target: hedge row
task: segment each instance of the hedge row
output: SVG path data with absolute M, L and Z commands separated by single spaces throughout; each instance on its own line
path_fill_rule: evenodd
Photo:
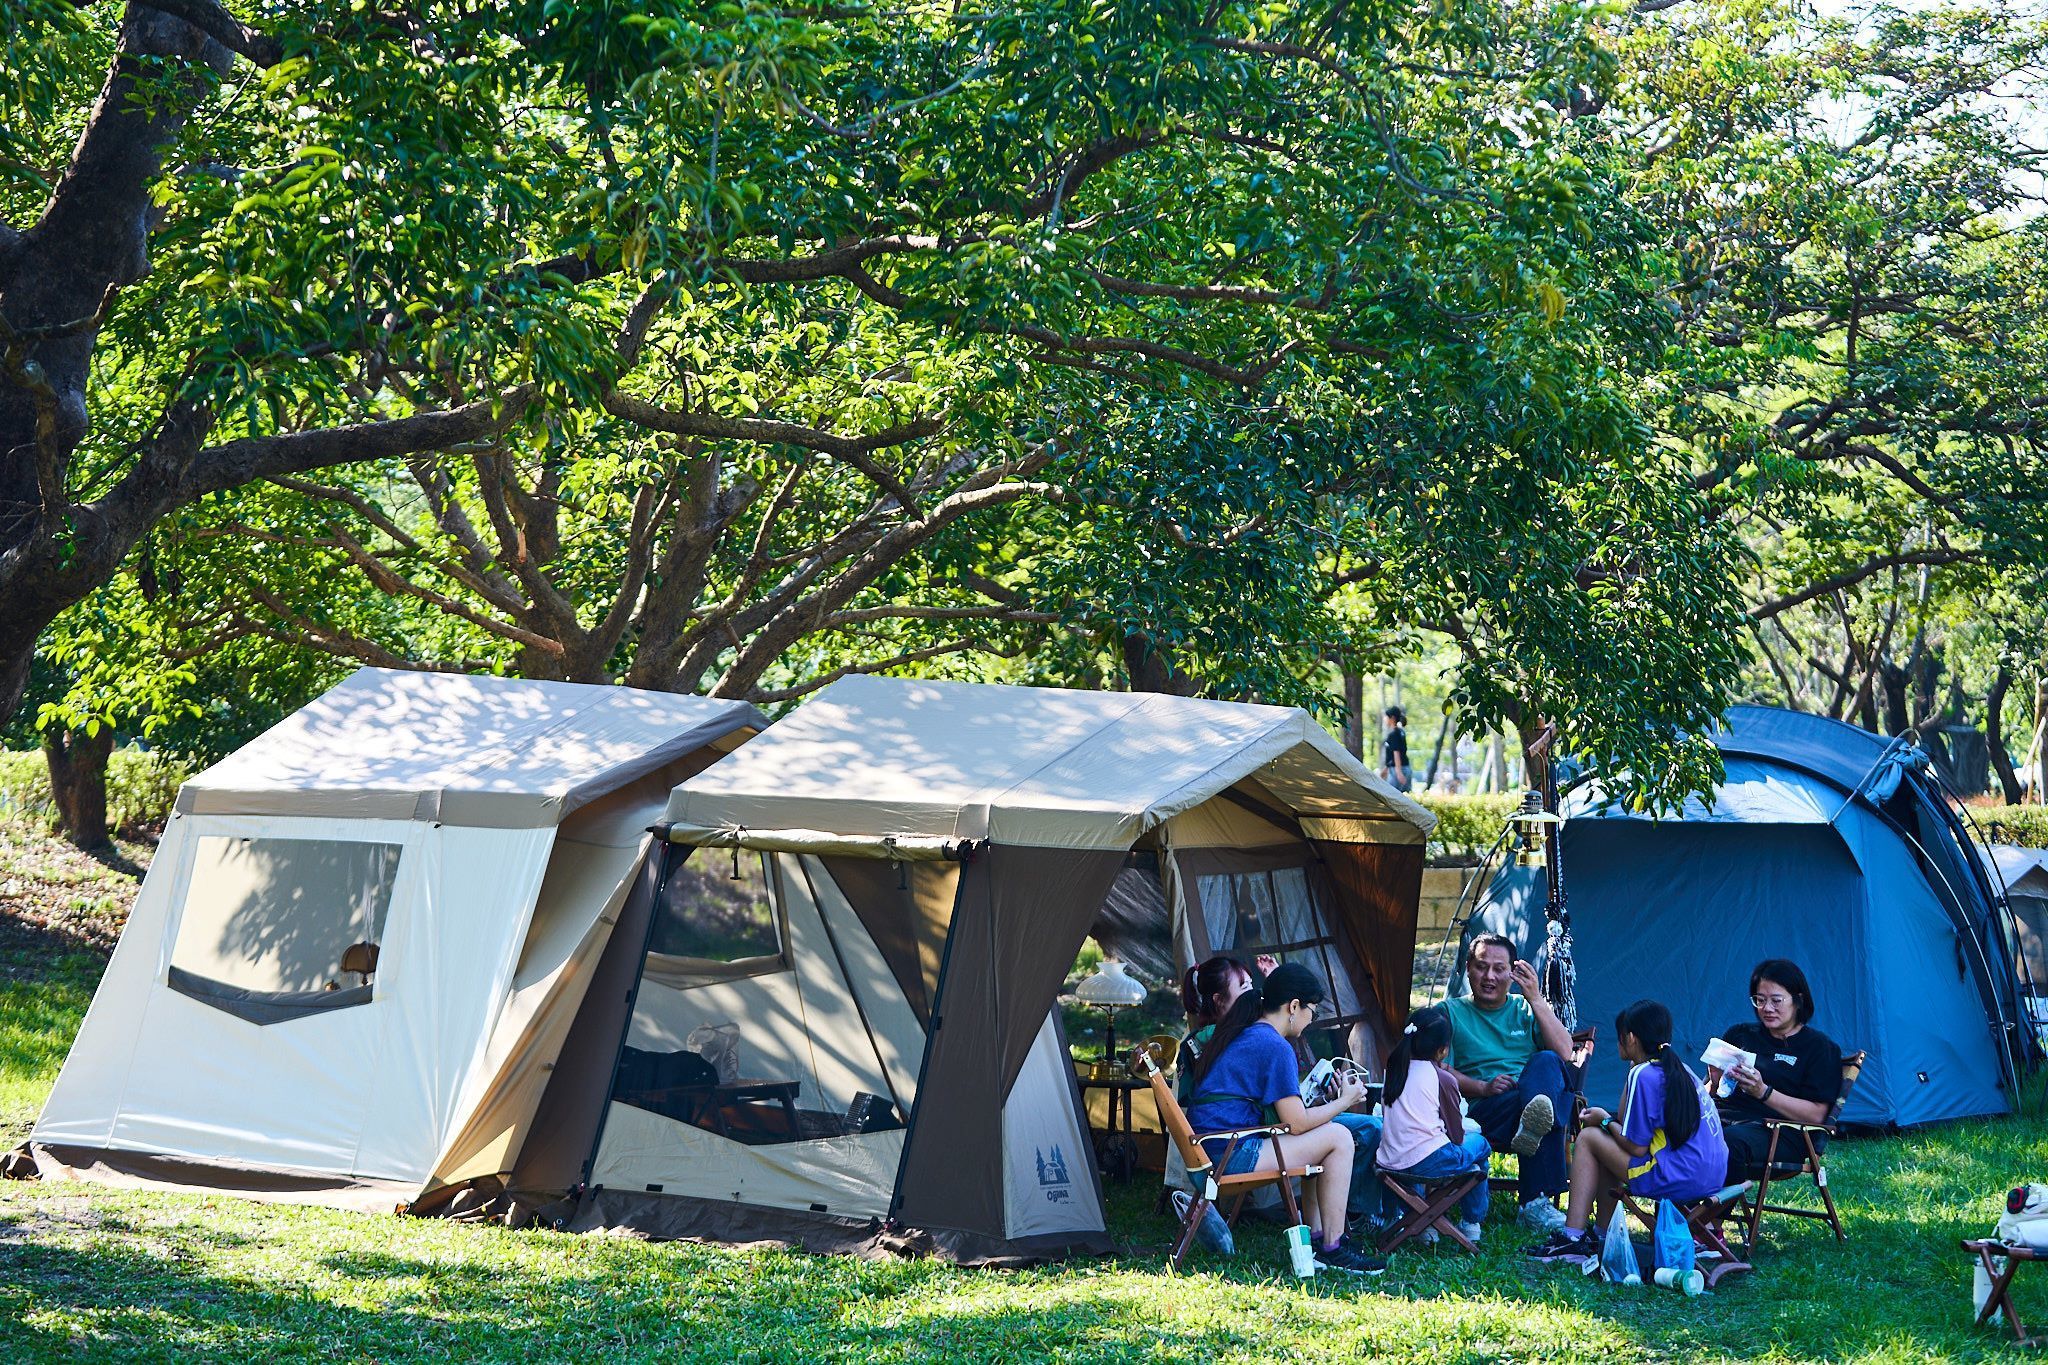
M 2035 805 L 2023 806 L 2002 805 L 1986 807 L 1971 807 L 1970 814 L 1977 826 L 1994 842 L 2033 848 L 2048 848 L 2048 807 Z
M 119 832 L 161 827 L 168 818 L 179 787 L 189 774 L 185 768 L 153 753 L 125 747 L 111 754 L 108 773 L 108 810 L 110 826 Z M 56 817 L 49 785 L 46 760 L 40 752 L 0 752 L 0 819 L 32 823 L 46 829 L 55 829 Z
M 1433 862 L 1474 862 L 1487 851 L 1498 837 L 1508 816 L 1520 803 L 1520 793 L 1442 795 L 1426 794 L 1416 796 L 1418 802 L 1439 818 L 1428 847 L 1428 857 Z

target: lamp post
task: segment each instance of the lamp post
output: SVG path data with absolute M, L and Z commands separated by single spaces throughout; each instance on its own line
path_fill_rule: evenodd
M 1104 1057 L 1098 1065 L 1099 1071 L 1113 1076 L 1115 1067 L 1114 1013 L 1116 1009 L 1134 1007 L 1143 1003 L 1147 993 L 1145 984 L 1129 975 L 1123 962 L 1116 959 L 1105 959 L 1098 970 L 1080 983 L 1076 989 L 1076 997 L 1083 1005 L 1103 1009 L 1106 1017 L 1106 1041 Z

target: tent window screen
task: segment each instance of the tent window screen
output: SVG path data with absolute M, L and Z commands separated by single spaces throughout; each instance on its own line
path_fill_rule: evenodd
M 369 1001 L 378 957 L 377 953 L 401 860 L 401 845 L 389 843 L 209 836 L 196 841 L 191 876 L 172 954 L 170 984 L 183 993 L 261 1024 Z
M 726 977 L 783 969 L 786 965 L 782 928 L 777 914 L 765 857 L 759 853 L 704 849 L 671 870 L 665 878 L 655 908 L 649 951 L 666 966 L 703 976 Z
M 1348 974 L 1339 969 L 1331 934 L 1306 867 L 1292 867 L 1197 877 L 1196 889 L 1212 951 L 1248 961 L 1261 953 L 1306 965 L 1330 986 L 1341 1020 L 1355 1015 L 1359 1007 Z

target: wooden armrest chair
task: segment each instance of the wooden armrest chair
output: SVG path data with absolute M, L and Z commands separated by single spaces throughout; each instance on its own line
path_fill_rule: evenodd
M 1990 1293 L 1974 1319 L 1979 1326 L 1991 1323 L 2001 1312 L 2013 1331 L 2016 1345 L 2023 1347 L 2037 1347 L 2045 1340 L 2041 1335 L 2029 1335 L 2010 1298 L 2011 1280 L 2021 1264 L 2048 1259 L 2048 1253 L 2023 1246 L 2010 1246 L 1992 1239 L 1967 1239 L 1960 1243 L 1962 1249 L 1977 1258 L 1990 1283 Z
M 1256 1189 L 1276 1185 L 1292 1224 L 1304 1221 L 1293 1188 L 1293 1180 L 1313 1181 L 1323 1171 L 1319 1165 L 1302 1165 L 1267 1171 L 1219 1175 L 1246 1137 L 1278 1138 L 1291 1131 L 1283 1124 L 1203 1135 L 1211 1139 L 1224 1139 L 1226 1143 L 1221 1161 L 1213 1161 L 1197 1138 L 1152 1051 L 1143 1044 L 1134 1050 L 1130 1063 L 1133 1074 L 1149 1083 L 1161 1122 L 1186 1166 L 1193 1196 L 1181 1221 L 1180 1234 L 1168 1263 L 1176 1272 L 1182 1265 L 1208 1208 L 1216 1205 L 1227 1223 L 1234 1223 L 1246 1196 Z
M 1755 1177 L 1755 1189 L 1734 1212 L 1733 1219 L 1746 1225 L 1744 1252 L 1746 1260 L 1753 1252 L 1765 1213 L 1770 1213 L 1825 1222 L 1840 1241 L 1846 1242 L 1846 1234 L 1830 1191 L 1823 1156 L 1815 1137 L 1833 1137 L 1837 1133 L 1840 1116 L 1860 1075 L 1868 1053 L 1859 1050 L 1844 1057 L 1839 1091 L 1823 1122 L 1813 1125 L 1784 1120 L 1765 1121 L 1771 1136 L 1762 1169 Z M 1772 1187 L 1804 1176 L 1812 1179 L 1824 1206 L 1819 1210 L 1769 1202 Z

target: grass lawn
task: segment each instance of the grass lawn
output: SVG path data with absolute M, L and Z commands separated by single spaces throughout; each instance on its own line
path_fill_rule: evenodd
M 1235 1261 L 1197 1260 L 1178 1278 L 1163 1271 L 1167 1225 L 1151 1215 L 1151 1185 L 1111 1190 L 1112 1230 L 1124 1250 L 1116 1257 L 1020 1272 L 962 1271 L 936 1263 L 856 1261 L 270 1207 L 227 1198 L 124 1193 L 78 1186 L 0 1185 L 0 1360 L 189 1361 L 1037 1360 L 1210 1362 L 1384 1358 L 1437 1362 L 1568 1360 L 1914 1361 L 2013 1357 L 2005 1340 L 1970 1326 L 1968 1269 L 1955 1240 L 1990 1229 L 2007 1185 L 2048 1171 L 2048 1122 L 2031 1118 L 1966 1124 L 1840 1145 L 1830 1169 L 1852 1233 L 1845 1248 L 1813 1224 L 1770 1230 L 1756 1272 L 1696 1301 L 1655 1289 L 1623 1290 L 1522 1262 L 1523 1236 L 1499 1207 L 1477 1259 L 1446 1249 L 1406 1252 L 1377 1280 L 1299 1284 L 1286 1274 L 1279 1231 L 1248 1227 Z M 0 847 L 0 891 L 0 1063 L 0 1116 L 20 1127 L 48 1087 L 98 971 L 95 899 L 124 895 L 122 873 L 47 856 L 16 837 Z M 2048 1316 L 2048 1278 L 2020 1285 L 2021 1305 Z

